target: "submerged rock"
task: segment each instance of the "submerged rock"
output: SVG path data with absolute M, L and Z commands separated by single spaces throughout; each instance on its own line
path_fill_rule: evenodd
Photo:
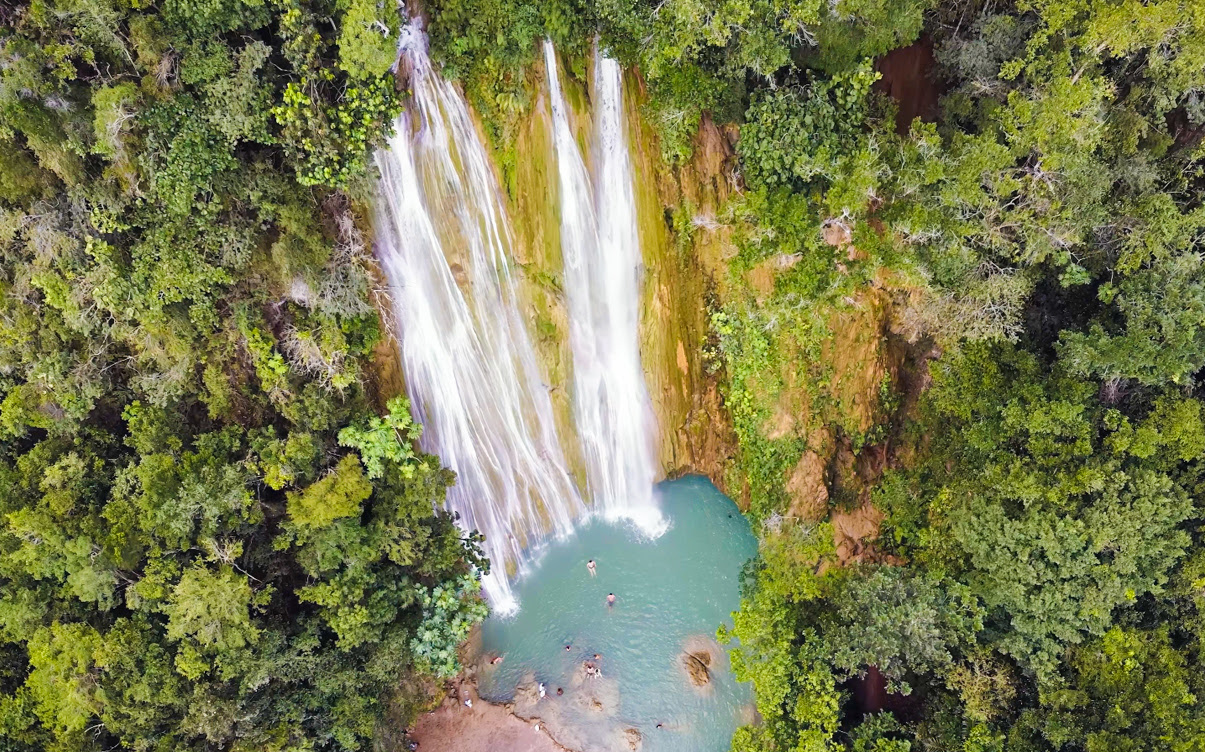
M 714 688 L 716 677 L 727 670 L 727 654 L 715 638 L 708 635 L 696 635 L 686 638 L 682 644 L 682 650 L 679 656 L 679 662 L 690 685 L 702 693 L 709 694 Z
M 712 661 L 710 653 L 706 651 L 686 652 L 682 657 L 683 664 L 692 683 L 697 687 L 701 687 L 710 683 L 711 679 L 710 668 Z
M 617 718 L 620 703 L 618 679 L 598 676 L 587 678 L 580 668 L 563 687 L 564 695 L 556 695 L 554 691 L 541 699 L 538 694 L 538 682 L 533 673 L 527 673 L 516 687 L 513 702 L 513 711 L 516 716 L 531 723 L 540 723 L 543 731 L 565 749 L 577 752 L 629 752 L 640 749 L 641 744 L 638 737 L 634 739 L 627 733 L 629 727 Z

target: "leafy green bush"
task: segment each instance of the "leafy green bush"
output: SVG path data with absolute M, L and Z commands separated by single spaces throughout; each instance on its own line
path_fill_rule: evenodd
M 801 191 L 819 179 L 833 180 L 842 168 L 842 161 L 857 150 L 856 143 L 862 135 L 867 113 L 867 100 L 870 87 L 879 77 L 867 59 L 851 70 L 834 74 L 830 79 L 815 79 L 802 89 L 780 89 L 757 95 L 746 114 L 746 121 L 738 148 L 745 176 L 753 187 L 790 187 Z
M 158 6 L 84 1 L 19 4 L 2 13 L 6 36 L 0 46 L 0 502 L 0 746 L 7 750 L 174 749 L 350 750 L 367 748 L 387 710 L 404 718 L 422 699 L 399 691 L 399 678 L 449 670 L 416 651 L 424 622 L 451 641 L 484 614 L 470 571 L 486 564 L 440 506 L 453 475 L 410 444 L 417 433 L 402 402 L 378 419 L 360 375 L 381 332 L 370 291 L 370 262 L 351 202 L 339 189 L 366 177 L 368 151 L 383 140 L 399 105 L 389 69 L 400 19 L 391 6 L 335 2 L 170 1 Z M 425 599 L 447 587 L 458 596 L 428 610 Z

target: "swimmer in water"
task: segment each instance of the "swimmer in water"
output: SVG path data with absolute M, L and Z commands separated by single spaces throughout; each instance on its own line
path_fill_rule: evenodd
M 503 658 L 500 654 L 491 659 L 490 664 L 492 665 L 496 665 L 502 662 Z
M 587 568 L 591 576 L 596 576 L 596 564 L 592 559 L 587 562 Z
M 556 691 L 557 696 L 561 696 L 565 693 L 562 687 L 558 687 Z
M 567 644 L 565 647 L 565 651 L 568 652 L 571 650 L 571 644 Z
M 609 593 L 607 597 L 607 602 L 606 600 L 608 606 L 613 606 L 616 601 L 616 597 L 614 593 Z
M 601 660 L 601 655 L 596 653 L 593 657 L 595 661 L 597 661 Z

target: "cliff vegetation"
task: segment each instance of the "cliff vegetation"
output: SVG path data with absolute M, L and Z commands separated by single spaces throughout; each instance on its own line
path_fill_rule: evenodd
M 662 444 L 687 447 L 692 414 L 716 385 L 712 455 L 679 454 L 679 466 L 706 470 L 742 503 L 761 532 L 761 556 L 750 566 L 734 631 L 736 674 L 753 682 L 762 722 L 737 731 L 733 750 L 1083 750 L 1197 749 L 1205 738 L 1201 648 L 1205 583 L 1199 495 L 1205 437 L 1199 381 L 1205 358 L 1202 177 L 1205 75 L 1205 7 L 1194 0 L 1086 3 L 1064 0 L 995 4 L 938 0 L 820 1 L 438 0 L 430 5 L 433 51 L 462 82 L 501 152 L 539 97 L 529 80 L 539 40 L 548 36 L 569 57 L 587 59 L 593 41 L 637 71 L 628 83 L 640 115 L 631 120 L 650 291 L 644 313 L 661 327 L 642 342 L 655 401 L 680 365 L 687 382 Z

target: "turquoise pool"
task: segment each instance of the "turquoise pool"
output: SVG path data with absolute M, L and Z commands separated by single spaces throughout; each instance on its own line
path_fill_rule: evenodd
M 734 680 L 724 651 L 713 639 L 719 624 L 731 624 L 731 614 L 739 605 L 739 577 L 743 564 L 756 554 L 756 539 L 735 504 L 704 478 L 692 476 L 658 485 L 662 508 L 671 525 L 657 540 L 642 539 L 634 530 L 597 520 L 587 523 L 571 539 L 551 545 L 529 575 L 516 584 L 521 610 L 508 618 L 491 617 L 482 628 L 482 646 L 487 659 L 500 654 L 503 662 L 485 666 L 479 677 L 479 691 L 485 699 L 516 702 L 517 712 L 543 720 L 563 744 L 585 750 L 621 749 L 638 733 L 647 752 L 719 752 L 728 748 L 733 729 L 752 718 L 751 688 Z M 697 687 L 684 668 L 683 652 L 711 654 L 710 681 Z M 584 663 L 597 663 L 602 678 L 586 676 Z M 544 683 L 546 695 L 539 699 L 535 687 Z M 593 577 L 586 565 L 593 558 L 597 572 Z M 614 606 L 606 604 L 609 592 L 617 596 Z

